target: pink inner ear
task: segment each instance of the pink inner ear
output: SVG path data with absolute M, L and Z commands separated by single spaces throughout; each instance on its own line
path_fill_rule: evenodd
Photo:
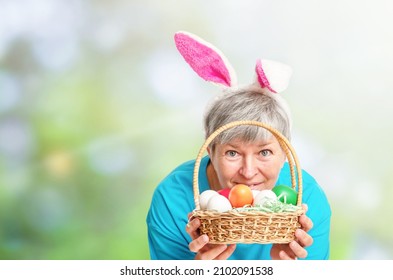
M 261 87 L 263 88 L 267 87 L 269 90 L 270 91 L 274 93 L 278 93 L 270 87 L 270 84 L 263 70 L 261 60 L 259 59 L 258 58 L 255 69 L 257 75 L 257 79 Z
M 176 46 L 179 51 L 187 62 L 197 74 L 205 80 L 216 83 L 222 84 L 226 86 L 231 86 L 231 78 L 225 62 L 219 54 L 213 49 L 200 42 L 195 38 L 183 33 L 175 33 L 175 40 Z

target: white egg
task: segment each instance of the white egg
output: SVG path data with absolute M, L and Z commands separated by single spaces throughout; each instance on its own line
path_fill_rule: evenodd
M 204 191 L 200 194 L 199 199 L 200 207 L 202 210 L 206 210 L 207 208 L 207 204 L 210 198 L 215 195 L 219 195 L 218 192 L 217 192 L 213 190 L 207 190 L 205 191 Z
M 225 212 L 231 210 L 232 208 L 230 201 L 225 197 L 221 195 L 217 195 L 219 196 L 212 196 L 209 200 L 207 204 L 207 210 L 215 210 L 219 212 Z
M 263 190 L 259 192 L 255 198 L 253 204 L 255 206 L 262 206 L 268 201 L 275 201 L 277 200 L 277 196 L 273 191 L 269 190 Z
M 258 190 L 252 190 L 253 196 L 254 201 L 256 197 L 260 192 L 259 190 Z

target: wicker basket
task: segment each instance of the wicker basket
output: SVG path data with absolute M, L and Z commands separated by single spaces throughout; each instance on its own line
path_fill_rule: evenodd
M 261 211 L 255 211 L 253 210 L 241 212 L 234 210 L 226 212 L 219 212 L 211 210 L 201 210 L 199 200 L 199 190 L 198 177 L 201 160 L 208 146 L 221 132 L 240 125 L 249 125 L 261 127 L 270 131 L 280 144 L 286 154 L 290 168 L 291 182 L 293 190 L 298 186 L 297 195 L 298 193 L 297 206 L 301 206 L 302 196 L 302 174 L 298 159 L 293 148 L 287 139 L 279 132 L 273 128 L 261 122 L 253 121 L 236 121 L 225 125 L 218 129 L 207 138 L 200 150 L 195 162 L 193 178 L 193 188 L 195 205 L 196 207 L 192 216 L 200 219 L 201 225 L 199 229 L 201 234 L 207 234 L 211 244 L 255 243 L 265 244 L 270 243 L 288 243 L 294 240 L 294 233 L 300 226 L 298 219 L 305 211 L 301 209 L 294 212 L 269 213 Z

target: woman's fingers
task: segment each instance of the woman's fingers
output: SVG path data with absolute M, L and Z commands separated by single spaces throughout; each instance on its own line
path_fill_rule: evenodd
M 313 223 L 311 219 L 307 216 L 305 215 L 301 215 L 299 218 L 299 223 L 301 224 L 301 228 L 305 231 L 307 232 L 313 227 Z
M 208 236 L 205 234 L 196 238 L 192 241 L 189 243 L 189 247 L 190 251 L 198 253 L 204 246 L 208 244 L 209 240 Z
M 228 249 L 228 246 L 224 244 L 217 244 L 213 245 L 210 245 L 207 250 L 203 250 L 198 253 L 196 257 L 196 259 L 203 260 L 207 260 L 224 259 L 223 257 L 227 254 L 226 250 Z
M 294 241 L 293 240 L 290 244 L 289 242 L 289 246 L 292 251 L 297 258 L 303 258 L 307 257 L 307 252 L 298 242 Z
M 205 234 L 196 238 L 189 243 L 189 247 L 190 251 L 197 253 L 195 259 L 202 260 L 210 260 L 214 259 L 219 260 L 226 260 L 233 253 L 236 248 L 236 244 L 232 244 L 228 246 L 224 244 L 208 244 L 209 240 L 208 236 Z
M 199 219 L 197 218 L 192 219 L 191 218 L 190 214 L 188 218 L 191 219 L 187 224 L 186 227 L 186 232 L 191 236 L 192 240 L 189 244 L 190 251 L 197 253 L 195 259 L 206 260 L 218 259 L 219 260 L 225 260 L 232 254 L 236 247 L 236 245 L 234 244 L 228 246 L 224 244 L 218 244 L 216 245 L 212 244 L 208 244 L 209 240 L 208 236 L 206 234 L 200 235 L 198 231 L 201 224 Z
M 236 248 L 236 244 L 231 244 L 229 245 L 228 245 L 226 249 L 219 255 L 214 259 L 218 260 L 225 260 L 229 258 L 235 250 Z
M 282 249 L 279 253 L 279 259 L 284 260 L 292 260 L 296 259 L 295 257 L 291 257 L 283 250 Z
M 186 232 L 190 235 L 193 240 L 197 239 L 199 236 L 198 231 L 197 233 L 199 226 L 200 228 L 200 220 L 197 218 L 196 218 L 188 222 L 186 226 Z
M 212 245 L 214 246 L 209 246 L 209 249 L 205 251 L 202 251 L 197 254 L 196 259 L 205 260 L 213 260 L 219 255 L 226 249 L 226 245 Z
M 311 246 L 313 242 L 313 238 L 305 231 L 301 229 L 297 229 L 295 232 L 295 236 L 297 240 L 298 243 L 303 247 Z

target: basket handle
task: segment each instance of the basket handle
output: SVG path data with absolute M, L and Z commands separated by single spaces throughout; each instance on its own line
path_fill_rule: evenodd
M 264 128 L 273 134 L 273 135 L 278 141 L 280 145 L 283 149 L 287 157 L 290 169 L 292 188 L 295 189 L 298 185 L 298 193 L 297 206 L 301 206 L 302 196 L 302 174 L 298 158 L 294 149 L 285 136 L 278 131 L 272 127 L 262 122 L 256 121 L 235 121 L 222 126 L 215 131 L 206 139 L 199 152 L 195 162 L 193 177 L 193 185 L 194 199 L 196 210 L 200 210 L 199 195 L 199 185 L 198 178 L 201 160 L 206 150 L 209 145 L 218 135 L 224 131 L 240 125 L 249 125 L 256 126 Z M 297 175 L 296 177 L 295 166 L 296 167 Z M 295 181 L 297 176 L 297 182 Z

